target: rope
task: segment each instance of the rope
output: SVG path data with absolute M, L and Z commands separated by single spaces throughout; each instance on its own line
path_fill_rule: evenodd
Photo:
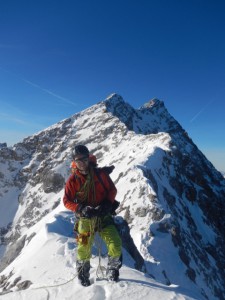
M 82 269 L 78 272 L 77 273 L 77 274 L 70 279 L 65 282 L 54 285 L 43 286 L 31 289 L 34 290 L 49 288 L 52 288 L 62 286 L 68 284 L 68 283 L 73 281 L 78 275 L 81 271 Z
M 94 172 L 93 168 L 90 168 L 90 180 L 88 192 L 88 199 L 92 199 L 91 200 L 93 207 L 96 203 L 96 194 L 95 187 L 94 176 Z
M 65 282 L 54 285 L 43 286 L 29 289 L 30 290 L 35 290 L 44 289 L 57 287 L 62 286 L 68 284 L 68 283 L 73 281 L 78 275 L 79 273 L 82 269 L 78 272 L 77 273 L 77 274 L 70 279 Z M 10 292 L 17 293 L 23 291 L 21 290 L 15 290 L 17 291 L 12 291 Z
M 96 195 L 94 177 L 94 169 L 92 168 L 90 168 L 84 184 L 82 185 L 80 189 L 76 194 L 76 198 L 82 203 L 88 202 L 93 206 L 95 205 L 96 201 Z
M 102 246 L 102 239 L 100 238 L 101 239 L 97 241 L 96 239 L 94 240 L 98 251 L 98 265 L 96 271 L 96 276 L 98 279 L 102 279 L 105 278 L 105 274 L 106 268 L 103 266 L 101 264 L 102 250 L 101 252 Z M 90 226 L 90 232 L 91 236 L 96 234 L 94 233 L 96 232 L 100 232 L 102 229 L 102 223 L 100 218 L 98 217 L 94 217 L 96 218 L 91 219 Z M 101 275 L 98 274 L 100 273 Z M 93 223 L 92 221 L 93 219 Z
M 100 279 L 106 278 L 105 277 L 106 268 L 105 267 L 101 265 L 101 242 L 99 243 L 98 252 L 98 266 L 96 272 L 96 276 L 99 280 Z M 99 277 L 99 272 L 102 275 L 100 276 Z

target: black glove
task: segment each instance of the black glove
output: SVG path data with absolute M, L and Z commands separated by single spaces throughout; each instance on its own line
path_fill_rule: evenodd
M 97 216 L 97 212 L 96 209 L 90 206 L 85 206 L 81 211 L 81 216 L 85 218 L 90 218 L 95 217 Z
M 119 207 L 120 203 L 119 201 L 115 200 L 114 201 L 112 204 L 111 214 L 114 215 L 116 215 L 116 209 Z
M 86 206 L 85 204 L 79 203 L 76 212 L 76 214 L 80 217 L 92 218 L 91 217 L 90 215 L 92 214 L 91 212 L 93 208 L 89 206 Z
M 104 200 L 100 205 L 95 208 L 97 216 L 104 216 L 110 213 L 111 213 L 112 207 L 112 205 L 111 201 L 108 200 Z

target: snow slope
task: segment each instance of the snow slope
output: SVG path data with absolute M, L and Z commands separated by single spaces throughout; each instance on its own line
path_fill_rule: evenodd
M 105 280 L 96 278 L 96 272 L 99 262 L 96 245 L 94 245 L 94 256 L 91 262 L 91 279 L 92 285 L 86 288 L 82 287 L 77 280 L 75 268 L 76 246 L 73 234 L 73 214 L 64 210 L 61 204 L 57 209 L 33 227 L 28 234 L 35 232 L 35 236 L 25 248 L 23 255 L 14 260 L 10 267 L 17 271 L 10 278 L 12 282 L 19 276 L 26 280 L 28 278 L 33 284 L 26 290 L 20 291 L 17 287 L 11 288 L 12 292 L 1 296 L 1 299 L 39 299 L 85 299 L 83 300 L 94 299 L 98 300 L 105 299 L 158 299 L 201 299 L 201 296 L 190 291 L 174 285 L 167 286 L 147 276 L 143 273 L 128 266 L 132 263 L 132 258 L 124 251 L 125 260 L 121 271 L 119 283 L 109 283 Z M 107 260 L 103 257 L 100 262 L 102 266 L 106 266 Z

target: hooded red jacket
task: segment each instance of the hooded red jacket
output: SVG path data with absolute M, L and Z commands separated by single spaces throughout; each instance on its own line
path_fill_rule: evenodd
M 96 171 L 94 168 L 94 175 L 95 193 L 96 197 L 94 206 L 93 204 L 91 200 L 92 199 L 87 199 L 86 205 L 88 205 L 96 207 L 104 200 L 108 200 L 112 202 L 112 204 L 115 200 L 115 197 L 117 193 L 117 190 L 109 175 L 100 169 L 98 169 L 98 176 L 96 175 Z M 79 203 L 76 198 L 76 193 L 80 191 L 86 180 L 86 176 L 81 174 L 77 169 L 75 173 L 76 174 L 72 174 L 67 181 L 65 187 L 65 191 L 63 199 L 63 202 L 66 208 L 74 212 L 76 212 Z M 103 184 L 100 182 L 98 177 L 99 175 L 102 180 Z

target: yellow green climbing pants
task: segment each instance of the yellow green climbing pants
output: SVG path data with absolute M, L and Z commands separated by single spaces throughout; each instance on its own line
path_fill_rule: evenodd
M 122 242 L 118 232 L 114 224 L 112 217 L 108 215 L 104 217 L 97 217 L 89 219 L 85 218 L 80 218 L 78 222 L 78 227 L 77 229 L 78 233 L 77 244 L 78 242 L 77 253 L 77 260 L 90 260 L 91 256 L 92 247 L 94 240 L 95 233 L 98 232 L 100 236 L 105 243 L 108 251 L 108 255 L 113 258 L 120 257 L 122 252 Z

